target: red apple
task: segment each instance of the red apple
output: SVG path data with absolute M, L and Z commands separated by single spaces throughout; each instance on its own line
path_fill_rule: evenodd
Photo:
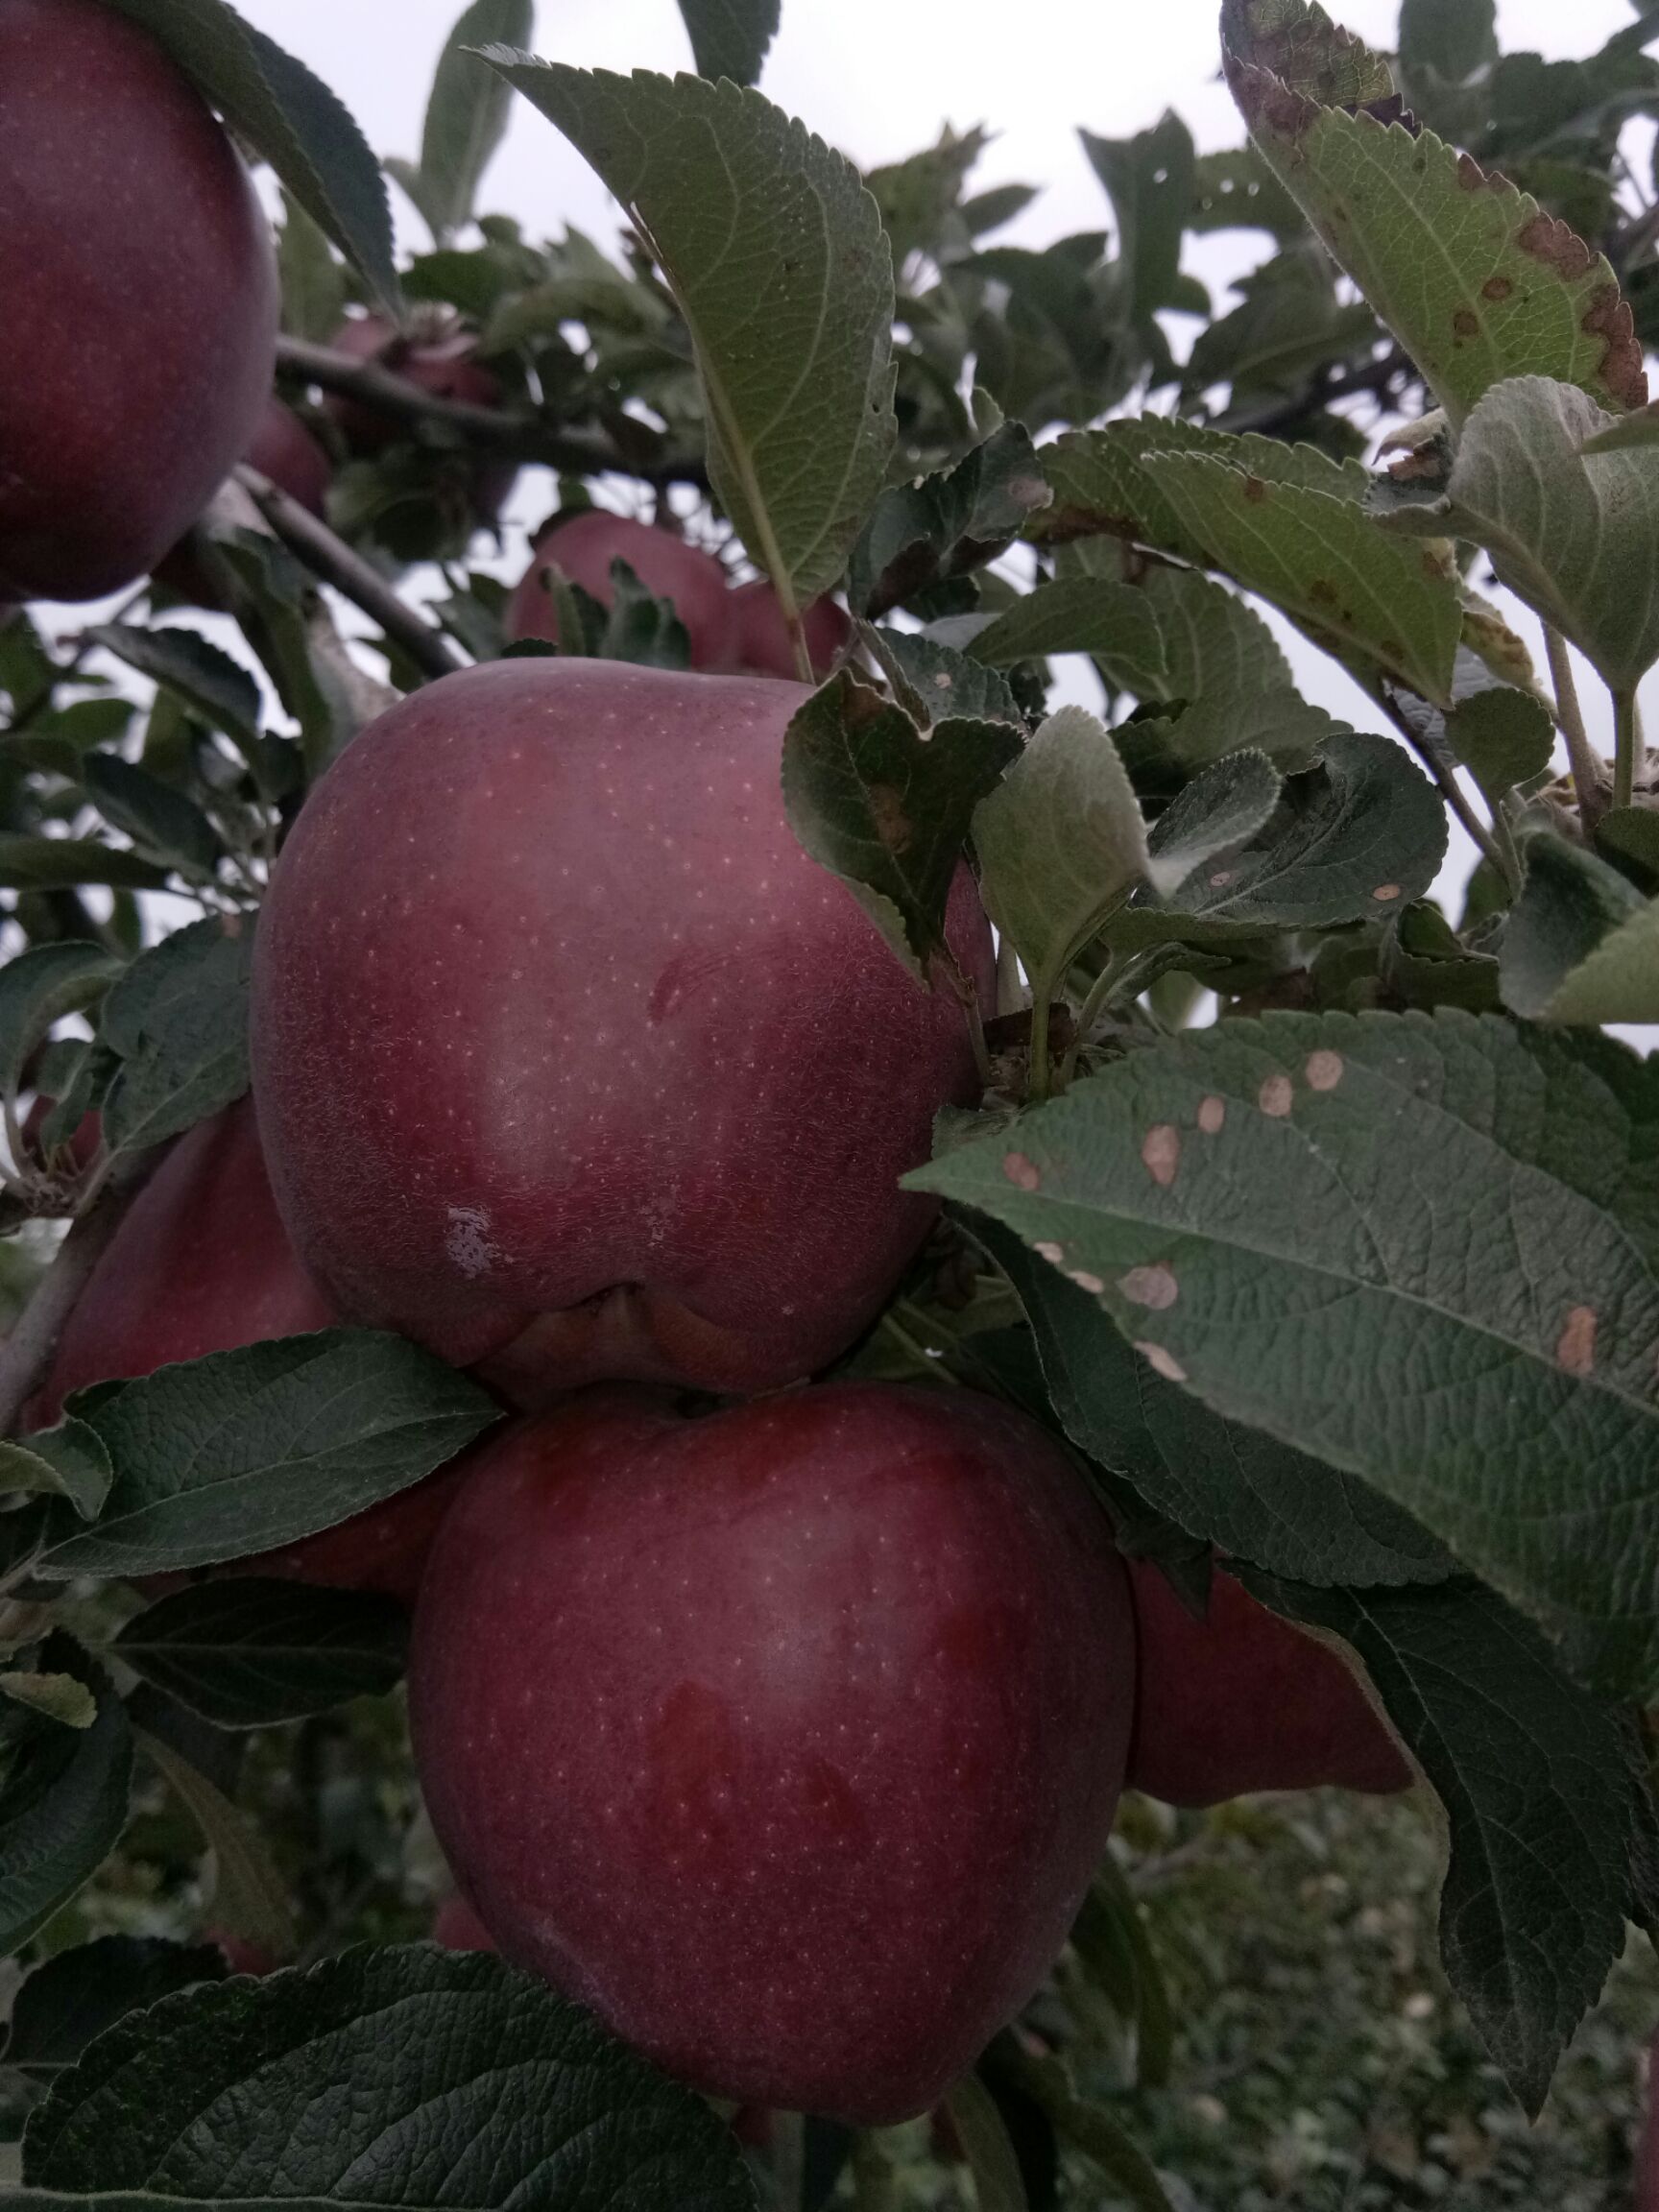
M 476 359 L 478 340 L 445 310 L 418 309 L 406 333 L 378 313 L 353 315 L 335 332 L 332 349 L 353 359 L 385 368 L 433 397 L 484 408 L 500 407 L 505 394 L 499 378 Z M 371 403 L 328 393 L 323 403 L 355 453 L 371 459 L 415 435 L 413 424 L 405 418 L 376 410 Z M 518 474 L 518 463 L 506 455 L 482 453 L 475 458 L 471 496 L 480 521 L 491 524 L 497 518 Z
M 263 1978 L 278 1971 L 282 1961 L 263 1946 L 226 1931 L 210 1929 L 204 1939 L 219 1948 L 233 1975 Z
M 101 1380 L 145 1376 L 161 1366 L 267 1339 L 331 1327 L 336 1316 L 304 1274 L 287 1240 L 271 1195 L 251 1102 L 245 1100 L 181 1138 L 138 1196 L 86 1286 L 63 1333 L 46 1386 L 29 1409 L 34 1427 L 55 1423 L 68 1394 Z M 464 1473 L 447 1469 L 358 1515 L 286 1548 L 235 1563 L 229 1571 L 380 1592 L 412 1601 L 430 1541 Z
M 255 955 L 254 1092 L 279 1208 L 307 1267 L 344 1313 L 406 1334 L 527 1404 L 586 1381 L 635 1378 L 747 1394 L 807 1376 L 842 1352 L 878 1312 L 935 1217 L 898 1179 L 929 1153 L 934 1114 L 979 1090 L 960 1005 L 913 982 L 847 888 L 805 857 L 788 829 L 780 793 L 780 748 L 803 686 L 541 658 L 486 664 L 425 687 L 379 719 L 344 753 L 306 804 L 277 868 Z M 988 927 L 965 870 L 950 908 L 957 955 L 988 997 L 994 971 Z
M 1215 1570 L 1207 1619 L 1196 1621 L 1155 1565 L 1129 1561 L 1140 1646 L 1135 1732 L 1129 1759 L 1128 1785 L 1178 1807 L 1205 1807 L 1252 1791 L 1303 1790 L 1330 1784 L 1373 1794 L 1409 1789 L 1415 1777 L 1405 1754 L 1351 1670 L 1332 1648 L 1260 1604 L 1234 1575 Z
M 615 596 L 611 564 L 620 557 L 654 595 L 671 602 L 688 636 L 691 667 L 706 670 L 735 664 L 734 601 L 719 561 L 672 532 L 597 509 L 557 519 L 538 539 L 532 565 L 513 594 L 505 626 L 509 640 L 538 637 L 560 643 L 557 608 L 546 584 L 554 567 L 607 607 Z
M 0 597 L 88 600 L 147 573 L 195 518 L 248 445 L 272 384 L 278 285 L 269 227 L 228 137 L 182 73 L 142 29 L 99 0 L 5 0 L 0 7 L 0 301 L 4 301 L 4 367 L 0 369 Z
M 440 1905 L 433 1920 L 431 1940 L 444 1947 L 455 1951 L 493 1952 L 496 1949 L 493 1939 L 467 1900 L 458 1894 L 452 1894 Z
M 327 453 L 296 413 L 274 397 L 267 400 L 255 434 L 245 458 L 278 488 L 318 517 L 325 517 L 333 466 Z M 155 578 L 179 595 L 207 608 L 223 610 L 224 601 L 187 537 L 172 549 L 155 565 Z
M 732 666 L 739 671 L 794 680 L 798 675 L 793 650 L 774 587 L 762 578 L 739 588 L 731 595 L 734 633 Z M 825 594 L 806 607 L 802 621 L 815 677 L 823 682 L 853 637 L 852 618 L 830 596 Z
M 1112 1829 L 1133 1711 L 1134 1638 L 1129 1598 L 1106 1518 L 1065 1455 L 1023 1415 L 970 1392 L 869 1384 L 827 1386 L 687 1421 L 647 1393 L 601 1390 L 509 1431 L 481 1454 L 435 1545 L 416 1617 L 410 1680 L 417 1768 L 442 1848 L 508 1960 L 550 1979 L 671 2072 L 710 2095 L 875 2125 L 924 2112 L 1032 1995 L 1060 1948 Z

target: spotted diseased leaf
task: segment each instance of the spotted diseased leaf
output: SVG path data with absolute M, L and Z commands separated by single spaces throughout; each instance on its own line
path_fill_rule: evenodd
M 809 854 L 847 882 L 918 979 L 926 979 L 933 961 L 946 953 L 945 920 L 950 889 L 975 808 L 1022 750 L 1022 733 L 1005 722 L 961 719 L 943 721 L 925 737 L 904 710 L 844 670 L 801 708 L 786 732 L 782 772 L 785 807 L 795 834 Z
M 1627 1922 L 1645 1917 L 1640 1874 L 1651 1815 L 1633 1735 L 1617 1713 L 1564 1676 L 1542 1635 L 1493 1593 L 1463 1577 L 1426 1590 L 1307 1589 L 1244 1571 L 1255 1594 L 1311 1627 L 1338 1635 L 1358 1651 L 1392 1723 L 1444 1808 L 1450 1847 L 1439 1917 L 1440 1949 L 1449 1977 L 1517 2099 L 1535 2118 L 1560 2056 L 1623 1948 Z
M 12 1955 L 87 1882 L 118 1840 L 128 1814 L 132 1768 L 132 1740 L 125 1710 L 104 1672 L 72 1638 L 58 1630 L 28 1653 L 36 1672 L 74 1681 L 94 1701 L 95 1715 L 89 1727 L 69 1727 L 22 1702 L 0 1706 L 0 1757 L 5 1763 L 0 1784 L 0 1953 Z
M 787 616 L 837 581 L 879 493 L 896 434 L 891 340 L 894 290 L 890 250 L 875 203 L 851 164 L 756 92 L 697 78 L 583 71 L 494 47 L 485 57 L 571 140 L 624 206 L 672 291 L 690 332 L 706 401 L 712 483 L 755 564 L 771 578 Z
M 1332 252 L 1421 371 L 1456 431 L 1484 393 L 1505 378 L 1536 372 L 1575 385 L 1615 413 L 1646 403 L 1647 380 L 1631 313 L 1609 263 L 1529 196 L 1428 132 L 1408 128 L 1386 64 L 1333 27 L 1309 0 L 1228 0 L 1222 15 L 1226 78 L 1255 143 Z
M 1053 498 L 1029 435 L 1021 423 L 1004 423 L 950 469 L 883 492 L 854 550 L 848 593 L 854 609 L 872 619 L 943 584 L 967 575 L 1001 554 Z
M 416 2188 L 459 2212 L 508 2212 L 516 2205 L 603 2206 L 613 2212 L 752 2212 L 756 2195 L 733 2135 L 708 2104 L 612 2039 L 586 2011 L 491 1955 L 448 1953 L 424 1945 L 361 1947 L 303 1971 L 239 1979 L 174 1995 L 101 2035 L 31 2117 L 22 2156 L 26 2188 L 118 2202 L 161 2197 L 230 2207 L 285 2199 L 310 2207 L 362 2201 L 363 2175 L 395 2145 L 406 2146 Z M 323 2108 L 327 2125 L 304 2125 Z
M 164 939 L 133 963 L 105 998 L 100 1028 L 101 1041 L 121 1062 L 104 1105 L 104 1137 L 111 1152 L 143 1149 L 180 1133 L 236 1100 L 249 1087 L 248 1032 L 253 930 L 252 917 L 222 917 L 202 921 Z
M 1353 500 L 1247 473 L 1210 454 L 1148 454 L 1142 466 L 1209 564 L 1276 605 L 1319 644 L 1366 669 L 1378 669 L 1438 704 L 1449 707 L 1462 621 L 1456 571 L 1449 551 L 1423 541 L 1400 542 Z
M 390 210 L 380 167 L 349 112 L 325 84 L 262 32 L 246 22 L 226 0 L 108 0 L 158 40 L 233 129 L 272 168 L 284 185 L 359 271 L 386 307 L 397 312 L 399 301 Z
M 1062 707 L 1038 730 L 998 786 L 980 802 L 973 817 L 973 835 L 981 869 L 981 895 L 994 925 L 1016 947 L 1037 998 L 1051 993 L 1113 910 L 1148 873 L 1146 832 L 1135 793 L 1106 727 L 1080 707 Z
M 1577 1024 L 1659 1022 L 1659 899 L 1644 899 L 1623 875 L 1595 854 L 1542 832 L 1527 843 L 1527 877 L 1506 928 L 1500 955 L 1500 979 L 1504 1003 L 1517 1013 L 1538 1021 Z
M 162 1369 L 144 1379 L 76 1394 L 70 1408 L 102 1439 L 116 1475 L 100 1519 L 89 1527 L 63 1526 L 35 1571 L 47 1579 L 151 1575 L 247 1556 L 297 1542 L 406 1488 L 449 1459 L 499 1417 L 497 1406 L 478 1385 L 410 1342 L 373 1331 L 336 1330 L 263 1342 Z
M 1158 1371 L 1220 1413 L 1371 1482 L 1547 1628 L 1585 1685 L 1608 1696 L 1651 1696 L 1659 1678 L 1659 1071 L 1612 1042 L 1443 1011 L 1431 1016 L 1275 1016 L 1166 1041 L 1110 1066 L 998 1136 L 953 1149 L 909 1180 L 1004 1222 L 1084 1286 Z

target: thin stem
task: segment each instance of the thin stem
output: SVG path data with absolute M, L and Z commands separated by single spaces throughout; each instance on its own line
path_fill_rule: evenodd
M 1637 695 L 1634 686 L 1613 692 L 1616 737 L 1613 796 L 1614 807 L 1628 807 L 1633 805 L 1638 779 L 1644 767 L 1645 745 Z
M 70 1227 L 26 1310 L 0 1352 L 0 1436 L 14 1433 L 27 1404 L 45 1377 L 64 1327 L 80 1294 L 137 1194 L 159 1161 L 159 1154 L 144 1153 L 117 1167 Z
M 707 465 L 701 456 L 675 455 L 649 462 L 624 453 L 616 444 L 601 436 L 549 428 L 538 415 L 524 410 L 490 407 L 441 397 L 378 363 L 358 361 L 332 349 L 285 335 L 277 341 L 277 367 L 310 383 L 410 422 L 424 421 L 449 429 L 469 444 L 507 451 L 576 475 L 625 473 L 654 484 L 681 481 L 707 488 Z
M 1049 1095 L 1051 1081 L 1049 1044 L 1051 1005 L 1051 989 L 1041 978 L 1033 996 L 1029 1047 L 1028 1094 L 1031 1102 L 1040 1103 Z
M 1513 874 L 1506 864 L 1499 841 L 1477 815 L 1457 781 L 1455 772 L 1415 730 L 1410 720 L 1382 690 L 1378 693 L 1385 712 L 1430 774 L 1447 805 L 1485 860 L 1503 878 L 1512 894 L 1519 890 L 1521 878 L 1517 861 Z
M 1549 667 L 1556 700 L 1556 725 L 1565 741 L 1581 824 L 1587 839 L 1591 837 L 1605 806 L 1602 791 L 1601 763 L 1588 737 L 1569 649 L 1562 634 L 1546 622 L 1544 632 Z
M 321 579 L 333 587 L 377 623 L 427 677 L 437 679 L 457 672 L 464 664 L 444 636 L 410 606 L 358 554 L 323 522 L 251 466 L 242 463 L 234 473 L 276 536 Z

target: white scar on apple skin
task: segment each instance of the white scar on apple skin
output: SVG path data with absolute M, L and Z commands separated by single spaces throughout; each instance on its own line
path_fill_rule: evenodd
M 460 1271 L 469 1279 L 485 1275 L 502 1255 L 490 1237 L 490 1216 L 484 1209 L 454 1206 L 448 1209 L 448 1222 L 445 1241 L 447 1256 Z

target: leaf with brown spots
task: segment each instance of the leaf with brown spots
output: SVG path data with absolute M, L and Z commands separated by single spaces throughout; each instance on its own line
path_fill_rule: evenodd
M 1434 702 L 1450 706 L 1453 675 L 1462 620 L 1455 569 L 1448 563 L 1424 564 L 1421 546 L 1395 541 L 1359 504 L 1297 485 L 1266 484 L 1213 455 L 1166 453 L 1147 456 L 1143 468 L 1207 562 L 1280 608 L 1321 646 L 1367 671 L 1381 670 Z
M 1576 385 L 1615 412 L 1645 404 L 1647 383 L 1632 318 L 1610 264 L 1528 196 L 1426 130 L 1413 135 L 1380 96 L 1387 65 L 1362 53 L 1308 0 L 1230 0 L 1223 18 L 1226 77 L 1256 145 L 1334 256 L 1419 368 L 1457 430 L 1487 389 L 1507 377 L 1539 373 Z
M 946 905 L 974 809 L 1022 752 L 1021 732 L 1005 722 L 957 717 L 942 721 L 925 737 L 903 709 L 864 684 L 850 669 L 837 676 L 803 706 L 786 733 L 782 767 L 783 796 L 791 825 L 805 851 L 848 883 L 913 974 L 925 980 L 935 958 L 944 952 Z
M 1373 1485 L 1554 1636 L 1570 1668 L 1598 1695 L 1650 1699 L 1659 1690 L 1659 1070 L 1611 1041 L 1444 1011 L 1436 1014 L 1239 1018 L 1131 1053 L 1020 1120 L 1012 1137 L 1039 1181 L 1019 1190 L 1000 1172 L 1009 1138 L 960 1147 L 908 1180 L 1064 1252 L 1066 1272 L 1099 1278 L 1098 1321 L 1169 1356 L 1206 1407 Z M 1148 1173 L 1143 1148 L 1153 1128 L 1181 1137 L 1180 1170 L 1167 1184 Z

